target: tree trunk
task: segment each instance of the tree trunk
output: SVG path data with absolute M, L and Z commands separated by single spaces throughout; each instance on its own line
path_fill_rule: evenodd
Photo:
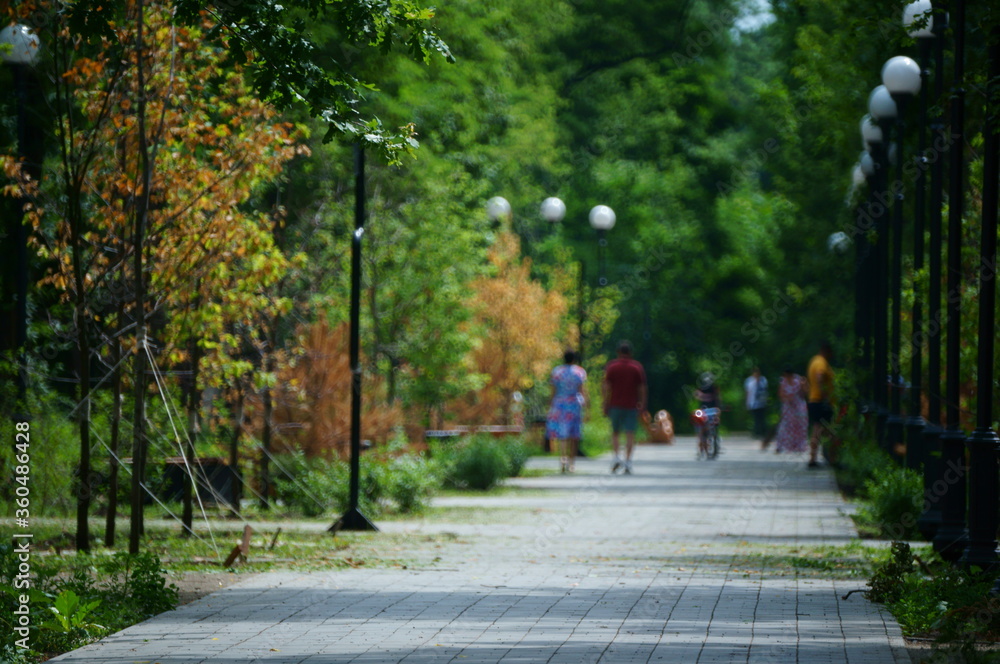
M 77 375 L 79 382 L 78 418 L 79 426 L 79 461 L 76 487 L 77 495 L 77 515 L 76 546 L 78 551 L 89 551 L 89 512 L 91 500 L 90 415 L 90 347 L 87 326 L 87 294 L 84 273 L 82 252 L 83 236 L 81 203 L 77 195 L 70 202 L 70 218 L 75 296 L 75 317 L 77 354 Z
M 242 380 L 238 380 L 236 397 L 233 409 L 233 433 L 230 441 L 229 454 L 229 467 L 232 474 L 233 485 L 231 506 L 235 514 L 239 515 L 241 511 L 242 487 L 242 479 L 239 464 L 239 446 L 243 424 L 244 394 L 241 384 Z
M 114 340 L 112 346 L 112 360 L 113 364 L 112 385 L 113 397 L 110 442 L 110 456 L 108 496 L 108 509 L 105 526 L 105 547 L 114 548 L 116 534 L 117 500 L 119 477 L 120 422 L 122 416 L 121 349 L 120 337 L 123 325 L 124 311 L 124 297 L 119 293 Z
M 135 268 L 136 292 L 137 350 L 134 378 L 135 400 L 133 415 L 133 453 L 132 502 L 129 549 L 130 553 L 138 553 L 140 536 L 144 530 L 143 507 L 143 482 L 146 460 L 146 442 L 144 434 L 145 404 L 146 340 L 145 290 L 144 277 L 144 236 L 150 197 L 152 170 L 146 127 L 146 108 L 144 52 L 144 0 L 137 0 L 136 60 L 137 64 L 137 120 L 142 189 L 137 198 L 134 221 L 134 237 L 133 248 Z
M 269 498 L 270 487 L 269 460 L 271 441 L 271 422 L 273 409 L 271 392 L 270 388 L 264 388 L 263 397 L 263 415 L 262 448 L 260 466 L 260 504 L 262 509 L 266 510 L 270 509 Z
M 192 479 L 197 477 L 201 470 L 196 455 L 194 443 L 199 430 L 198 415 L 199 417 L 200 400 L 198 392 L 198 379 L 201 351 L 197 342 L 193 342 L 190 349 L 191 357 L 191 376 L 186 397 L 189 424 L 186 438 L 183 443 L 185 467 L 183 478 L 183 501 L 182 522 L 185 536 L 193 534 L 193 512 L 194 494 L 197 489 L 197 483 Z

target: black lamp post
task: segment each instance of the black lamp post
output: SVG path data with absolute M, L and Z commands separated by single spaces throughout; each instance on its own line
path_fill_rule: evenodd
M 998 475 L 997 454 L 1000 449 L 1000 438 L 992 428 L 993 419 L 995 327 L 996 271 L 984 267 L 995 265 L 997 251 L 998 183 L 1000 176 L 1000 128 L 997 116 L 1000 108 L 1000 28 L 994 28 L 990 37 L 983 153 L 984 159 L 980 262 L 979 323 L 977 374 L 977 427 L 967 441 L 969 453 L 969 489 L 968 544 L 961 559 L 965 565 L 988 569 L 994 569 L 1000 560 L 997 555 L 997 529 Z
M 892 187 L 894 196 L 893 215 L 893 257 L 892 261 L 893 281 L 893 331 L 892 335 L 893 373 L 892 405 L 889 426 L 890 445 L 894 450 L 904 446 L 906 441 L 904 434 L 907 421 L 902 414 L 901 400 L 903 385 L 903 371 L 901 349 L 902 305 L 902 256 L 903 252 L 905 155 L 904 148 L 905 122 L 905 110 L 909 101 L 921 88 L 921 70 L 918 64 L 907 56 L 896 56 L 889 59 L 882 68 L 882 81 L 897 107 L 896 134 L 896 152 L 897 178 Z M 921 253 L 918 259 L 922 265 L 922 228 L 913 230 L 918 235 Z M 919 358 L 918 343 L 909 350 Z M 916 412 L 919 416 L 919 399 Z M 919 303 L 914 306 L 919 312 Z
M 934 548 L 945 560 L 957 561 L 963 552 L 967 543 L 965 524 L 966 502 L 966 481 L 965 436 L 960 424 L 960 319 L 961 311 L 959 295 L 962 281 L 961 249 L 965 167 L 963 153 L 965 141 L 964 118 L 965 112 L 964 66 L 965 17 L 964 0 L 956 0 L 950 5 L 953 11 L 954 73 L 951 95 L 951 143 L 955 148 L 950 157 L 948 239 L 947 244 L 947 319 L 945 421 L 945 430 L 941 435 L 941 473 L 947 484 L 942 501 L 942 520 L 933 540 Z
M 28 100 L 32 66 L 37 59 L 40 47 L 39 38 L 25 25 L 10 25 L 0 30 L 0 44 L 7 46 L 0 54 L 4 62 L 11 67 L 15 86 L 17 121 L 17 136 L 18 152 L 25 174 L 35 180 L 39 179 L 41 167 L 41 156 L 35 133 L 30 130 L 28 124 Z M 28 264 L 27 233 L 22 217 L 20 206 L 18 212 L 10 221 L 16 246 L 15 271 L 15 333 L 14 344 L 17 351 L 18 374 L 17 379 L 19 401 L 25 409 L 27 378 L 25 350 L 27 342 L 27 317 Z
M 914 298 L 912 307 L 910 344 L 912 349 L 910 391 L 911 398 L 906 425 L 906 467 L 922 472 L 929 460 L 923 436 L 927 421 L 922 417 L 923 323 L 923 293 L 917 282 L 918 277 L 924 266 L 924 234 L 926 211 L 926 166 L 927 80 L 929 76 L 929 58 L 931 43 L 935 35 L 929 26 L 918 30 L 911 30 L 909 34 L 918 40 L 920 86 L 919 105 L 919 116 L 917 128 L 917 180 L 915 190 L 913 238 L 913 286 Z M 908 25 L 904 13 L 904 26 Z
M 879 387 L 877 434 L 879 445 L 890 451 L 893 438 L 889 433 L 890 425 L 897 431 L 902 428 L 902 419 L 899 413 L 898 395 L 895 389 L 895 381 L 898 352 L 890 357 L 889 336 L 889 308 L 890 290 L 889 286 L 890 266 L 890 226 L 888 218 L 890 185 L 889 171 L 889 132 L 897 115 L 896 103 L 884 85 L 879 85 L 870 92 L 868 104 L 869 113 L 881 131 L 882 141 L 873 144 L 876 167 L 876 184 L 872 210 L 873 216 L 878 216 L 876 225 L 878 240 L 877 260 L 879 272 L 876 351 L 876 383 Z
M 361 398 L 362 378 L 360 359 L 359 327 L 360 323 L 361 257 L 365 218 L 365 181 L 364 152 L 360 145 L 355 145 L 354 151 L 355 173 L 355 229 L 352 235 L 351 291 L 350 312 L 350 329 L 349 348 L 351 372 L 350 482 L 348 509 L 329 530 L 334 533 L 338 530 L 357 531 L 378 531 L 377 527 L 363 515 L 359 508 L 360 480 L 360 466 Z
M 942 252 L 943 156 L 940 151 L 945 143 L 944 123 L 938 110 L 943 91 L 943 46 L 947 15 L 940 12 L 934 14 L 931 0 L 917 0 L 904 7 L 903 23 L 910 35 L 918 41 L 920 64 L 924 84 L 921 89 L 919 140 L 920 165 L 916 204 L 916 226 L 920 228 L 923 217 L 927 166 L 930 161 L 929 205 L 926 217 L 929 233 L 927 319 L 927 380 L 923 392 L 926 396 L 928 416 L 923 428 L 920 460 L 923 465 L 924 509 L 917 522 L 918 529 L 927 540 L 933 540 L 941 520 L 941 508 L 935 486 L 942 478 L 940 470 L 941 427 L 941 298 Z M 930 123 L 933 146 L 929 161 L 927 156 L 925 126 L 927 122 L 927 81 L 930 74 L 928 63 L 931 49 L 934 55 L 934 84 L 935 114 Z M 919 407 L 920 367 L 914 357 L 914 408 Z M 908 436 L 908 452 L 915 442 L 912 429 Z M 924 334 L 915 320 L 913 335 Z M 915 250 L 924 237 L 922 233 L 915 236 Z M 913 27 L 919 18 L 924 27 Z

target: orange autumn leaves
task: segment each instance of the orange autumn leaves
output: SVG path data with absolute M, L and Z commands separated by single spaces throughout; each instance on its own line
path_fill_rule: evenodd
M 260 194 L 278 178 L 286 162 L 307 152 L 297 127 L 277 119 L 275 111 L 252 95 L 241 71 L 222 64 L 224 54 L 204 40 L 199 30 L 171 24 L 168 5 L 147 5 L 147 32 L 141 60 L 144 83 L 141 90 L 133 22 L 116 27 L 117 44 L 106 41 L 99 55 L 76 58 L 61 78 L 77 112 L 63 116 L 57 129 L 67 154 L 87 157 L 87 168 L 81 172 L 86 212 L 87 285 L 106 283 L 109 278 L 132 282 L 131 226 L 137 201 L 143 194 L 138 100 L 145 97 L 145 136 L 153 166 L 144 250 L 150 301 L 147 313 L 165 321 L 156 332 L 162 355 L 171 366 L 187 360 L 192 342 L 203 347 L 202 371 L 206 384 L 221 384 L 252 369 L 234 329 L 256 327 L 260 319 L 286 311 L 291 304 L 273 295 L 276 285 L 296 258 L 284 255 L 274 243 L 273 229 L 282 223 L 282 209 L 272 201 L 260 201 Z M 57 259 L 46 281 L 69 296 L 74 265 L 68 260 L 70 236 L 66 223 L 56 220 L 47 239 L 36 238 L 40 255 Z
M 489 254 L 491 273 L 474 280 L 471 287 L 474 294 L 470 304 L 474 312 L 474 320 L 485 332 L 473 353 L 474 363 L 479 372 L 487 377 L 486 385 L 469 397 L 450 405 L 448 409 L 457 419 L 478 422 L 493 422 L 498 415 L 504 424 L 510 423 L 511 398 L 514 392 L 527 389 L 544 380 L 561 355 L 560 331 L 567 308 L 566 300 L 559 292 L 547 290 L 530 275 L 531 261 L 520 257 L 520 240 L 513 233 L 505 232 L 499 235 Z

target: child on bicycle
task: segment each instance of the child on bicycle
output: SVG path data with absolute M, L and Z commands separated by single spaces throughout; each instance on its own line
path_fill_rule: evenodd
M 707 409 L 721 409 L 721 403 L 720 390 L 716 384 L 714 375 L 710 372 L 705 372 L 700 375 L 694 397 L 699 401 L 699 407 L 703 412 Z M 698 444 L 699 454 L 708 454 L 708 444 L 707 437 L 708 427 L 702 422 L 694 421 L 698 432 Z M 716 427 L 718 424 L 718 416 L 716 415 Z

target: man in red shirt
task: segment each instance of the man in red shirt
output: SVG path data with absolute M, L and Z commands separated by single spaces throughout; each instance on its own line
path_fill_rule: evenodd
M 625 474 L 632 474 L 632 456 L 639 413 L 646 410 L 647 389 L 645 373 L 641 364 L 632 358 L 632 351 L 629 342 L 623 340 L 618 346 L 618 357 L 607 365 L 602 386 L 603 411 L 610 418 L 612 426 L 612 441 L 614 456 L 612 473 L 623 467 Z M 619 433 L 625 431 L 626 443 L 625 460 L 621 459 L 619 452 Z

